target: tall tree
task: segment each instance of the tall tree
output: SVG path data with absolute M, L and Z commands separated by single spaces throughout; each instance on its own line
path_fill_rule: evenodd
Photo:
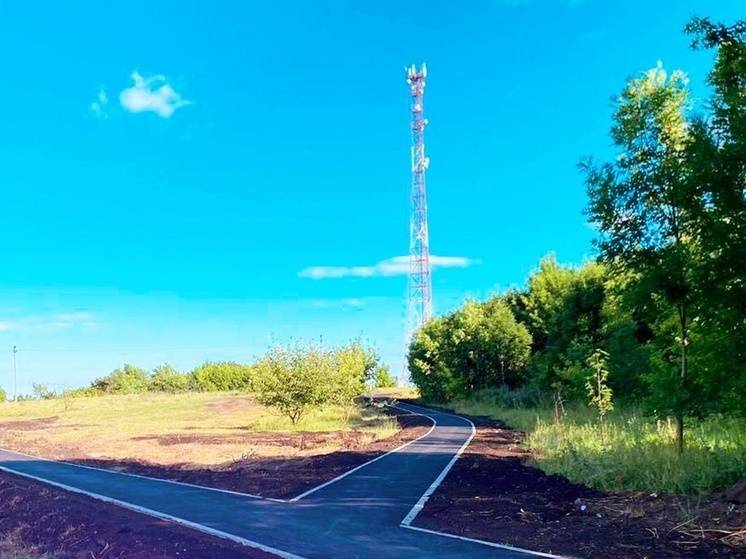
M 742 364 L 746 361 L 746 21 L 740 21 L 731 26 L 712 23 L 709 19 L 695 18 L 684 29 L 693 37 L 693 48 L 716 49 L 715 63 L 708 79 L 714 93 L 710 101 L 711 114 L 695 120 L 692 128 L 690 148 L 692 195 L 689 199 L 689 210 L 694 217 L 701 257 L 697 272 L 697 282 L 702 288 L 698 294 L 704 350 L 699 360 L 709 374 L 702 388 L 709 392 L 708 407 L 713 411 L 740 411 L 746 415 L 746 373 Z
M 668 76 L 660 64 L 640 77 L 630 80 L 617 101 L 611 138 L 620 150 L 616 161 L 599 166 L 588 160 L 581 165 L 585 171 L 589 197 L 588 214 L 602 232 L 597 244 L 603 258 L 612 268 L 635 273 L 649 288 L 649 294 L 660 297 L 665 304 L 675 310 L 678 328 L 677 341 L 679 358 L 674 382 L 659 393 L 665 395 L 658 410 L 675 415 L 677 422 L 677 449 L 682 453 L 684 445 L 684 417 L 690 406 L 687 383 L 692 293 L 692 243 L 696 230 L 686 206 L 691 184 L 687 179 L 686 153 L 690 139 L 686 112 L 688 96 L 686 75 L 677 71 Z M 658 380 L 673 381 L 671 371 L 666 366 L 668 359 L 659 362 Z

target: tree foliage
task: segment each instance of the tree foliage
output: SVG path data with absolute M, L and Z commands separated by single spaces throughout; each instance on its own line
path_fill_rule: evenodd
M 94 392 L 103 393 L 129 394 L 146 392 L 149 388 L 149 376 L 146 370 L 129 364 L 124 364 L 122 368 L 115 369 L 108 375 L 95 380 L 91 383 L 91 388 Z
M 309 409 L 330 405 L 342 406 L 349 414 L 356 400 L 364 391 L 367 383 L 380 365 L 374 352 L 357 340 L 347 345 L 328 350 L 317 344 L 294 344 L 286 346 L 275 346 L 257 363 L 254 384 L 254 395 L 260 403 L 277 408 L 295 424 L 299 422 Z
M 194 369 L 192 372 L 192 376 L 198 389 L 204 391 L 230 391 L 247 390 L 251 389 L 254 370 L 251 365 L 244 364 L 230 361 L 210 362 L 208 361 Z
M 373 376 L 373 386 L 376 388 L 393 388 L 397 386 L 397 378 L 391 374 L 390 369 L 387 365 L 379 365 L 375 370 Z
M 192 375 L 179 372 L 167 362 L 156 367 L 152 372 L 150 377 L 149 386 L 149 391 L 174 393 L 187 391 L 196 389 L 197 385 Z
M 415 334 L 409 349 L 409 366 L 412 377 L 424 398 L 442 401 L 500 384 L 515 386 L 519 384 L 530 353 L 531 337 L 526 327 L 518 323 L 506 302 L 498 297 L 483 303 L 470 301 L 455 312 L 431 322 Z

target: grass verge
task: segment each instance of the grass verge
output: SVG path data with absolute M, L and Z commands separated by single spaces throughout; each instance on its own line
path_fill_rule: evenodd
M 690 420 L 686 432 L 686 449 L 683 457 L 677 454 L 674 447 L 675 427 L 673 422 L 656 420 L 645 416 L 638 410 L 630 408 L 616 410 L 601 424 L 588 408 L 569 409 L 562 422 L 555 422 L 553 410 L 544 408 L 510 408 L 491 401 L 476 399 L 452 402 L 448 405 L 461 413 L 492 417 L 526 433 L 525 443 L 533 453 L 533 463 L 548 473 L 562 475 L 575 482 L 605 491 L 639 491 L 679 495 L 705 494 L 724 489 L 746 476 L 746 419 L 715 417 L 700 421 Z

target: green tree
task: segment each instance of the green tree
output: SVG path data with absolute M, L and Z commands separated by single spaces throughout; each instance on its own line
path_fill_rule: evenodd
M 746 412 L 746 371 L 742 365 L 746 360 L 746 78 L 746 21 L 739 21 L 730 26 L 712 23 L 709 19 L 693 18 L 685 29 L 692 36 L 694 49 L 715 49 L 715 63 L 708 79 L 713 92 L 709 104 L 711 111 L 693 121 L 688 154 L 691 162 L 689 180 L 692 190 L 688 208 L 695 224 L 699 258 L 696 270 L 697 298 L 699 304 L 696 342 L 701 351 L 692 352 L 692 364 L 703 373 L 695 389 L 708 412 Z
M 446 402 L 463 393 L 463 386 L 461 381 L 450 367 L 446 345 L 446 335 L 448 328 L 445 318 L 437 318 L 432 320 L 415 332 L 409 346 L 408 353 L 408 366 L 412 380 L 417 387 L 424 400 L 434 402 Z
M 6 391 L 2 388 L 0 386 L 0 402 L 4 402 L 7 401 L 7 395 Z
M 378 358 L 372 350 L 364 347 L 360 341 L 355 341 L 347 345 L 339 348 L 334 353 L 334 362 L 332 368 L 333 372 L 329 379 L 330 384 L 329 391 L 329 401 L 345 408 L 345 419 L 349 418 L 350 413 L 355 405 L 355 400 L 365 391 L 366 383 L 370 380 L 375 369 L 378 364 Z
M 409 368 L 413 379 L 423 397 L 435 401 L 447 401 L 456 397 L 469 395 L 480 389 L 502 385 L 515 386 L 521 382 L 525 366 L 530 355 L 531 337 L 525 326 L 517 322 L 507 303 L 498 297 L 482 303 L 469 301 L 460 309 L 444 317 L 430 322 L 416 333 L 409 347 Z
M 597 242 L 603 258 L 613 269 L 637 274 L 642 282 L 668 306 L 676 311 L 678 330 L 676 340 L 679 356 L 677 362 L 671 363 L 670 354 L 656 362 L 658 373 L 655 379 L 668 381 L 657 385 L 658 411 L 675 415 L 677 422 L 677 447 L 682 453 L 684 444 L 684 418 L 691 404 L 688 387 L 688 362 L 692 300 L 692 245 L 696 230 L 687 207 L 687 199 L 691 194 L 687 177 L 686 155 L 690 139 L 686 111 L 688 97 L 687 80 L 684 74 L 677 71 L 668 76 L 660 64 L 643 76 L 629 81 L 617 102 L 611 138 L 619 149 L 617 161 L 600 166 L 586 161 L 582 166 L 585 171 L 589 197 L 588 214 L 599 228 L 601 235 Z M 672 365 L 676 366 L 677 372 L 672 375 Z
M 254 372 L 253 366 L 245 364 L 229 361 L 210 362 L 208 361 L 197 367 L 193 370 L 191 374 L 197 387 L 201 390 L 209 392 L 214 391 L 242 391 L 251 389 Z
M 555 400 L 559 402 L 565 399 L 578 400 L 585 396 L 585 380 L 588 375 L 587 359 L 594 349 L 603 345 L 603 307 L 605 299 L 606 271 L 604 266 L 591 262 L 577 268 L 559 265 L 552 254 L 540 260 L 539 268 L 529 277 L 527 290 L 518 296 L 520 306 L 516 314 L 527 326 L 534 341 L 529 368 L 530 380 L 543 389 L 555 391 Z
M 286 347 L 277 346 L 269 350 L 257 365 L 254 390 L 256 399 L 262 404 L 276 408 L 290 419 L 293 424 L 297 424 L 309 408 L 320 406 L 329 402 L 331 385 L 330 380 L 335 374 L 335 361 L 330 352 L 313 345 L 304 347 L 300 345 L 290 345 Z
M 149 385 L 149 375 L 144 369 L 128 364 L 124 364 L 122 368 L 116 369 L 111 373 L 92 382 L 91 389 L 95 392 L 127 394 L 147 392 Z
M 156 367 L 153 371 L 151 375 L 149 390 L 154 391 L 174 393 L 188 391 L 195 388 L 196 384 L 191 375 L 180 373 L 168 363 L 165 363 Z
M 381 364 L 376 367 L 373 378 L 373 386 L 376 388 L 393 388 L 397 386 L 397 378 L 391 374 L 390 369 L 387 365 Z

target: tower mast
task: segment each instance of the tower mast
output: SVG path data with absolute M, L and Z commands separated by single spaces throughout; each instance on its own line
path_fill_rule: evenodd
M 426 83 L 427 69 L 424 62 L 419 70 L 413 65 L 407 68 L 407 82 L 410 86 L 411 100 L 411 135 L 412 139 L 411 152 L 411 203 L 409 271 L 408 290 L 407 343 L 411 340 L 412 334 L 431 319 L 433 311 L 427 211 L 426 186 L 425 174 L 429 164 L 429 159 L 425 154 L 424 130 L 428 122 L 424 115 L 423 96 Z

